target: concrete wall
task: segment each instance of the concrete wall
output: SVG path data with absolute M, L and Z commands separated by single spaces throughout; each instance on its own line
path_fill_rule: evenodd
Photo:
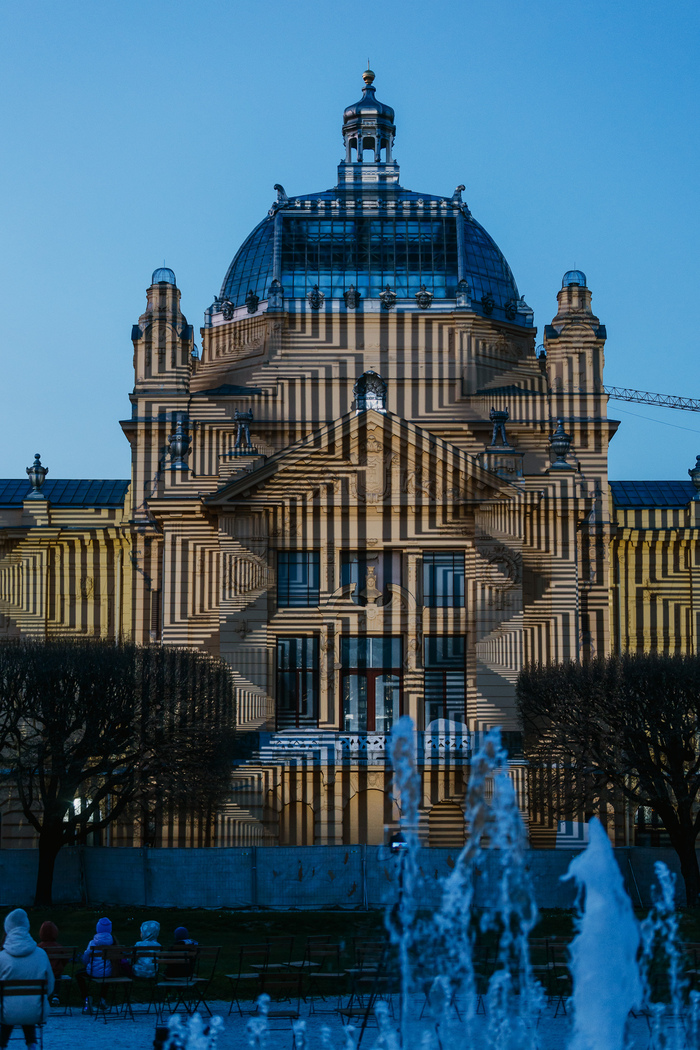
M 58 857 L 54 881 L 54 903 L 81 903 L 145 907 L 266 908 L 378 908 L 395 897 L 399 862 L 386 846 L 319 846 L 313 847 L 178 849 L 65 848 Z M 572 908 L 575 895 L 572 883 L 560 881 L 577 850 L 529 850 L 527 864 L 539 908 Z M 676 875 L 677 903 L 685 902 L 676 854 L 672 850 L 635 848 L 614 850 L 634 905 L 650 904 L 655 862 L 663 860 Z M 0 907 L 32 905 L 38 858 L 37 850 L 0 850 Z M 419 895 L 425 907 L 435 907 L 439 904 L 441 880 L 453 870 L 457 853 L 453 849 L 425 848 L 420 851 L 419 866 L 423 883 Z M 476 903 L 488 905 L 500 857 L 499 851 L 482 853 L 476 875 Z

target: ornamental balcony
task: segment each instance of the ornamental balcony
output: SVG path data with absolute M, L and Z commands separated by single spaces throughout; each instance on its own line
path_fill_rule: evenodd
M 323 765 L 390 764 L 390 738 L 388 734 L 370 732 L 350 733 L 310 729 L 289 729 L 272 734 L 267 742 L 262 745 L 257 756 L 260 762 L 279 762 L 287 764 L 293 759 L 302 764 Z M 416 734 L 416 757 L 419 765 L 468 763 L 472 755 L 473 735 L 465 731 L 421 731 Z

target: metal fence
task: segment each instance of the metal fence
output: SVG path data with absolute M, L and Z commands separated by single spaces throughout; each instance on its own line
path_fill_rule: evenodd
M 140 907 L 312 909 L 334 908 L 361 909 L 381 907 L 395 898 L 400 862 L 388 847 L 358 845 L 262 848 L 158 849 L 99 848 L 65 848 L 58 857 L 54 881 L 54 903 Z M 537 903 L 540 908 L 568 908 L 574 904 L 574 885 L 560 881 L 577 850 L 528 850 L 526 862 Z M 678 904 L 685 900 L 677 856 L 672 850 L 635 848 L 614 850 L 634 905 L 650 904 L 655 862 L 662 859 L 675 874 Z M 39 852 L 32 849 L 0 849 L 0 907 L 23 906 L 32 904 Z M 421 901 L 427 909 L 439 905 L 441 880 L 453 869 L 458 852 L 447 848 L 421 848 L 418 866 L 422 877 Z M 488 905 L 494 882 L 496 853 L 483 852 L 475 872 L 477 904 Z

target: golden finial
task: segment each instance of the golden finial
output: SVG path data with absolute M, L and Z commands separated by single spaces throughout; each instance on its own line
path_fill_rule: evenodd
M 368 57 L 368 63 L 367 70 L 363 74 L 363 79 L 366 85 L 369 86 L 374 82 L 375 76 L 374 72 L 370 68 L 369 61 Z

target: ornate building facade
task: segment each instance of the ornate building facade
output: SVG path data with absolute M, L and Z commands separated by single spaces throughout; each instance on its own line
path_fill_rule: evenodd
M 226 659 L 236 675 L 238 727 L 251 746 L 234 774 L 232 800 L 220 817 L 219 845 L 383 842 L 397 822 L 387 750 L 390 727 L 404 713 L 416 723 L 422 779 L 421 833 L 426 843 L 457 845 L 464 829 L 460 811 L 472 752 L 485 731 L 500 724 L 511 756 L 511 774 L 535 844 L 549 842 L 541 815 L 530 811 L 514 698 L 514 684 L 523 662 L 580 659 L 622 648 L 694 646 L 697 633 L 697 552 L 692 482 L 676 509 L 632 510 L 607 475 L 607 449 L 618 423 L 608 419 L 603 377 L 605 329 L 594 314 L 584 273 L 568 271 L 557 294 L 557 310 L 538 347 L 534 319 L 500 250 L 462 199 L 463 185 L 447 196 L 406 190 L 394 157 L 394 110 L 377 100 L 370 70 L 360 100 L 343 113 L 344 157 L 333 189 L 291 197 L 278 184 L 274 204 L 238 251 L 205 318 L 198 355 L 172 270 L 155 271 L 144 311 L 132 329 L 135 377 L 131 417 L 121 424 L 131 447 L 132 476 L 128 482 L 49 482 L 37 461 L 27 482 L 1 482 L 0 624 L 5 633 L 38 636 L 79 633 L 203 649 Z

